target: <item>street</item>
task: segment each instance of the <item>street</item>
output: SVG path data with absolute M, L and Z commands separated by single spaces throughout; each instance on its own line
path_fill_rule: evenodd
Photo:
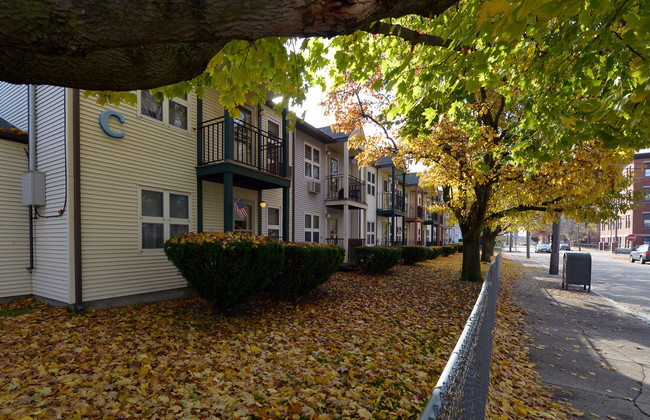
M 650 263 L 643 265 L 637 261 L 633 263 L 629 263 L 629 255 L 625 254 L 615 255 L 610 252 L 592 251 L 592 291 L 602 296 L 612 300 L 620 306 L 639 316 L 646 322 L 650 324 Z M 542 253 L 536 254 L 532 246 L 530 256 L 536 263 L 543 264 L 548 273 L 550 254 Z M 561 283 L 564 255 L 565 251 L 561 251 L 559 268 L 558 283 Z M 582 291 L 582 286 L 570 285 L 569 290 Z M 515 252 L 525 255 L 525 247 L 519 246 Z M 575 249 L 568 252 L 580 252 Z

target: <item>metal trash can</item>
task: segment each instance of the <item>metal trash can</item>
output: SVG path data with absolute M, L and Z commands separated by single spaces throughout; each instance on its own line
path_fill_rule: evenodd
M 563 272 L 562 289 L 568 289 L 568 284 L 575 284 L 582 285 L 585 291 L 589 285 L 589 293 L 591 286 L 591 253 L 565 252 L 563 260 Z

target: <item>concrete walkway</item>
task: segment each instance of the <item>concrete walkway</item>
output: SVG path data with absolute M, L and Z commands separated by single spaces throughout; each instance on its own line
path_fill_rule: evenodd
M 543 384 L 551 388 L 554 396 L 557 400 L 569 403 L 575 409 L 584 413 L 583 418 L 593 418 L 592 413 L 602 418 L 619 419 L 639 419 L 650 418 L 650 325 L 617 307 L 610 301 L 593 293 L 586 293 L 581 286 L 571 285 L 568 290 L 561 290 L 561 276 L 548 274 L 548 266 L 525 257 L 525 252 L 504 252 L 503 256 L 525 266 L 517 291 L 520 305 L 528 311 L 529 358 L 535 363 Z

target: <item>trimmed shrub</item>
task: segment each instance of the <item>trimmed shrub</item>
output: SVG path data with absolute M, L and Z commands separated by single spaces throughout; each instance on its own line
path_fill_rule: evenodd
M 383 273 L 398 263 L 402 255 L 402 251 L 400 247 L 374 246 L 376 247 L 359 247 L 355 248 L 355 259 L 358 265 L 361 267 L 362 271 L 368 274 L 377 273 Z
M 454 245 L 456 246 L 456 252 L 463 252 L 463 245 L 462 243 L 458 243 Z
M 267 289 L 274 297 L 293 294 L 306 294 L 327 281 L 333 273 L 337 271 L 345 256 L 344 248 L 332 245 L 311 243 L 302 243 L 284 242 L 284 266 L 281 273 L 272 280 Z
M 430 254 L 430 258 L 428 259 L 434 259 L 443 255 L 443 247 L 441 246 L 431 246 L 430 248 L 429 246 Z
M 165 244 L 165 251 L 168 258 L 178 269 L 190 287 L 198 292 L 200 296 L 212 302 L 216 310 L 222 312 L 233 307 L 247 302 L 254 296 L 262 292 L 283 268 L 284 260 L 283 247 L 281 243 L 271 238 L 237 232 L 182 234 L 169 239 Z
M 402 260 L 405 265 L 412 265 L 417 262 L 426 261 L 429 251 L 427 247 L 421 246 L 412 246 L 402 246 Z
M 446 246 L 442 246 L 442 253 L 445 257 L 455 253 L 456 252 L 456 248 L 454 246 L 450 245 L 444 245 Z

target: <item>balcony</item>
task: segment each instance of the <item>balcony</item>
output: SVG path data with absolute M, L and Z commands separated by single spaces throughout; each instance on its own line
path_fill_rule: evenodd
M 378 194 L 377 201 L 377 208 L 378 212 L 382 212 L 386 215 L 386 212 L 392 212 L 394 211 L 403 213 L 405 210 L 405 202 L 404 197 L 400 191 L 394 193 L 394 205 L 393 202 L 393 194 L 390 192 L 385 192 Z
M 226 123 L 224 117 L 214 119 L 202 122 L 200 126 L 202 143 L 199 153 L 199 166 L 206 165 L 213 165 L 230 161 L 266 174 L 283 177 L 282 168 L 284 152 L 284 147 L 282 139 L 256 127 L 241 121 Z
M 348 193 L 346 198 L 343 186 L 344 175 L 331 175 L 326 177 L 326 200 L 350 200 L 362 204 L 366 204 L 365 181 L 351 176 L 348 177 Z
M 408 212 L 407 214 L 407 218 L 414 219 L 423 219 L 423 207 L 421 206 L 409 206 Z

